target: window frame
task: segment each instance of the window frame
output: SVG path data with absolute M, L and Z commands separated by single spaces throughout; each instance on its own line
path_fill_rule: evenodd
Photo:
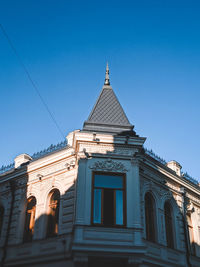
M 171 202 L 168 200 L 166 200 L 164 204 L 164 212 L 165 228 L 166 245 L 166 246 L 171 249 L 175 249 L 175 231 L 174 216 L 174 212 Z M 171 226 L 170 224 L 171 232 L 170 230 L 171 236 L 168 232 L 169 228 L 169 222 L 167 226 L 166 222 L 167 220 L 169 221 L 170 219 L 170 222 Z M 170 212 L 170 216 L 168 213 L 166 217 L 166 205 L 168 205 Z M 172 247 L 171 245 L 172 243 Z
M 145 228 L 145 239 L 150 242 L 157 243 L 157 230 L 156 232 L 157 226 L 157 216 L 156 207 L 156 203 L 155 199 L 153 195 L 150 191 L 147 191 L 144 196 L 144 206 Z M 146 197 L 150 197 L 151 198 L 151 211 L 153 211 L 153 225 L 151 220 L 151 222 L 149 222 L 147 220 L 146 214 L 147 212 L 147 208 L 146 204 L 148 204 L 150 203 L 146 203 Z M 150 223 L 153 227 L 153 234 L 154 240 L 151 240 L 148 235 L 150 234 L 148 233 L 147 232 L 147 228 Z M 148 208 L 150 207 L 150 205 L 149 204 Z M 149 213 L 149 210 L 148 211 Z
M 127 213 L 126 209 L 127 207 L 126 202 L 127 198 L 126 189 L 126 175 L 125 173 L 115 172 L 94 171 L 92 173 L 92 186 L 91 195 L 92 193 L 91 200 L 92 200 L 91 207 L 91 225 L 100 227 L 117 228 L 126 228 L 127 222 Z M 119 190 L 123 191 L 123 225 L 118 225 L 114 224 L 110 226 L 106 225 L 103 224 L 103 215 L 102 217 L 103 211 L 103 205 L 101 205 L 101 223 L 95 223 L 93 222 L 94 216 L 94 190 L 95 188 L 94 183 L 95 179 L 95 175 L 102 175 L 107 176 L 105 175 L 114 176 L 118 176 L 122 177 L 123 181 L 123 188 Z M 114 202 L 114 218 L 116 221 L 116 200 Z M 113 188 L 113 190 L 117 190 L 115 189 Z M 102 194 L 103 196 L 103 191 Z M 116 198 L 116 194 L 115 197 Z M 102 198 L 103 200 L 103 197 Z
M 4 222 L 5 210 L 4 206 L 0 204 L 0 216 L 1 214 L 0 223 L 0 240 L 2 236 L 3 226 Z
M 29 243 L 33 241 L 34 234 L 35 228 L 36 216 L 36 212 L 37 200 L 35 196 L 30 196 L 30 197 L 26 199 L 26 206 L 25 213 L 24 224 L 23 239 L 23 243 Z M 35 205 L 30 209 L 28 209 L 28 206 L 31 201 L 34 201 L 35 203 Z M 31 231 L 31 235 L 30 233 Z
M 191 213 L 187 213 L 186 216 L 186 220 L 188 231 L 189 239 L 189 243 L 191 251 L 191 254 L 195 256 L 196 255 L 195 244 L 195 240 L 194 229 L 192 220 L 191 215 Z
M 60 190 L 57 188 L 55 188 L 51 190 L 48 195 L 47 207 L 47 211 L 46 228 L 46 232 L 45 237 L 47 238 L 51 238 L 56 236 L 59 235 L 59 229 L 60 215 L 60 211 L 61 197 Z M 59 199 L 56 206 L 56 209 L 58 209 L 57 220 L 55 220 L 55 216 L 53 217 L 51 213 L 51 210 L 55 203 L 51 203 L 51 201 L 53 194 L 57 194 L 55 193 L 59 193 Z M 53 227 L 50 224 L 50 220 L 49 216 L 52 216 L 53 218 L 53 220 L 57 221 L 57 231 L 52 232 L 50 229 Z M 56 223 L 55 222 L 54 228 L 56 227 Z

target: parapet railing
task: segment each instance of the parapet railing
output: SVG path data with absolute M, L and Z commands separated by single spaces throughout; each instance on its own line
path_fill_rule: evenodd
M 150 150 L 146 148 L 144 149 L 145 151 L 145 153 L 149 155 L 153 158 L 158 161 L 162 164 L 166 166 L 167 165 L 167 161 L 166 161 L 162 158 L 155 154 L 152 149 Z M 199 185 L 199 182 L 188 174 L 187 172 L 183 173 L 185 172 L 181 172 L 181 177 L 185 178 L 187 180 L 196 185 Z
M 64 141 L 59 143 L 55 145 L 51 144 L 48 148 L 45 149 L 40 151 L 40 152 L 35 153 L 31 156 L 32 160 L 35 160 L 40 158 L 51 153 L 59 150 L 65 147 L 67 147 L 67 140 Z M 12 163 L 10 164 L 5 166 L 1 166 L 0 170 L 0 174 L 2 174 L 8 171 L 13 169 L 15 165 L 16 164 Z

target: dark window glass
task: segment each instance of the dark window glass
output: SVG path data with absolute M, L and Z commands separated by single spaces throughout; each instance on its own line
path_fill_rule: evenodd
M 47 227 L 47 237 L 51 237 L 57 235 L 58 233 L 59 214 L 60 196 L 60 194 L 58 190 L 54 190 L 50 193 L 49 198 L 48 214 Z
M 192 255 L 195 255 L 195 246 L 194 239 L 193 226 L 191 218 L 191 214 L 187 214 L 187 220 L 188 228 L 190 243 L 191 251 Z
M 109 226 L 115 225 L 113 224 L 115 223 L 114 216 L 114 211 L 115 207 L 114 200 L 114 190 L 110 189 L 104 189 L 103 194 L 103 221 L 104 225 Z
M 124 201 L 125 195 L 124 182 L 124 178 L 122 175 L 102 174 L 95 174 L 94 177 L 93 200 L 93 223 L 106 226 L 117 226 L 117 225 L 121 226 L 125 224 L 124 220 L 125 214 Z
M 122 189 L 123 187 L 123 177 L 119 176 L 105 175 L 100 175 L 96 174 L 95 177 L 95 184 L 94 182 L 95 187 L 110 188 L 115 189 L 113 188 L 117 188 Z
M 1 236 L 2 228 L 3 224 L 4 214 L 4 209 L 1 205 L 0 207 L 0 238 Z
M 156 241 L 155 226 L 155 205 L 154 200 L 151 194 L 150 193 L 146 193 L 145 198 L 145 213 L 146 231 L 146 239 L 150 241 L 154 242 Z
M 35 220 L 36 202 L 36 201 L 35 197 L 30 197 L 27 201 L 26 211 L 25 218 L 24 235 L 23 240 L 24 242 L 28 242 L 32 241 L 34 230 Z
M 172 210 L 171 206 L 169 202 L 166 202 L 164 206 L 165 220 L 165 224 L 166 236 L 167 246 L 171 248 L 174 248 L 174 234 L 173 227 L 172 214 Z

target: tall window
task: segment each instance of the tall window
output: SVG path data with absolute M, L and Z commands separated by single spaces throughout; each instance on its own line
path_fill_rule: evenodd
M 0 238 L 1 236 L 2 228 L 3 224 L 4 214 L 4 210 L 3 206 L 0 206 Z
M 47 226 L 47 237 L 51 237 L 56 235 L 57 233 L 58 235 L 58 229 L 59 217 L 59 213 L 60 197 L 60 193 L 58 189 L 51 191 L 49 195 L 48 215 Z
M 126 224 L 125 219 L 126 221 L 125 210 L 125 179 L 124 175 L 120 174 L 104 173 L 95 173 L 93 179 L 93 207 L 92 220 L 93 224 L 99 225 L 110 226 L 122 226 Z
M 146 231 L 146 239 L 150 241 L 154 242 L 156 241 L 155 224 L 155 203 L 153 198 L 151 194 L 150 193 L 146 193 L 145 198 L 145 213 Z
M 36 202 L 36 198 L 34 197 L 30 197 L 27 201 L 27 203 L 25 217 L 24 235 L 23 240 L 24 242 L 28 242 L 32 241 L 34 230 L 35 220 Z
M 171 206 L 169 202 L 165 202 L 164 208 L 165 220 L 165 226 L 166 236 L 167 246 L 171 248 L 174 248 L 174 234 L 173 225 L 172 214 L 172 210 Z
M 195 248 L 194 239 L 193 226 L 191 218 L 191 214 L 187 214 L 187 220 L 188 228 L 190 243 L 191 248 L 191 252 L 194 256 L 195 254 Z

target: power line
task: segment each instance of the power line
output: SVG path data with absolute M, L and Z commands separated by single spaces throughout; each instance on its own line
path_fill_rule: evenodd
M 11 40 L 5 30 L 1 23 L 0 26 L 0 27 L 11 48 L 16 56 L 18 60 L 26 74 L 28 78 L 28 79 L 32 85 L 40 99 L 50 116 L 56 127 L 59 132 L 64 140 L 65 138 L 65 137 L 62 131 L 53 115 L 50 110 L 47 104 L 44 99 L 40 93 L 38 88 L 37 87 L 35 83 L 31 77 L 31 76 L 28 70 L 23 62 L 20 57 L 19 54 L 15 48 Z

